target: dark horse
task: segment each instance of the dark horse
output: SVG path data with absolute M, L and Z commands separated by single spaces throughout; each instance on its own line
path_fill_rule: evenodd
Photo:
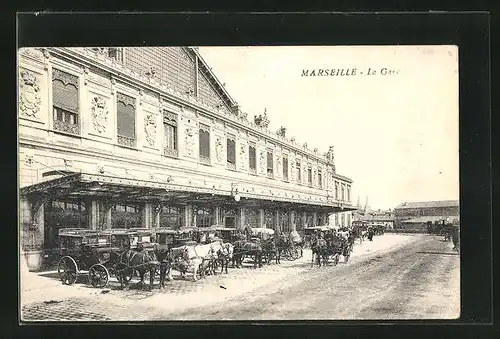
M 326 265 L 326 261 L 328 260 L 328 251 L 327 244 L 326 240 L 320 237 L 313 237 L 311 243 L 312 255 L 311 266 L 312 268 L 314 264 L 314 260 L 316 257 L 316 263 L 321 267 L 323 260 L 323 265 Z
M 171 268 L 173 259 L 172 253 L 168 245 L 164 245 L 156 244 L 155 247 L 154 252 L 156 259 L 159 263 L 160 288 L 165 288 L 165 279 L 170 273 Z
M 269 264 L 273 258 L 274 257 L 275 258 L 275 262 L 276 264 L 280 264 L 281 251 L 280 248 L 279 244 L 280 242 L 279 237 L 271 237 L 270 239 L 264 240 L 262 242 L 262 247 L 264 254 L 266 257 L 266 263 Z
M 221 268 L 221 274 L 225 271 L 226 275 L 228 272 L 228 266 L 229 262 L 233 260 L 234 250 L 234 246 L 230 243 L 223 243 L 221 248 L 218 250 L 217 254 L 217 258 L 214 263 L 214 272 L 213 272 L 215 275 L 215 270 L 219 265 Z
M 139 284 L 144 284 L 144 275 L 149 271 L 150 279 L 149 289 L 153 287 L 154 278 L 157 267 L 161 264 L 156 259 L 155 254 L 148 251 L 138 251 L 129 249 L 119 255 L 115 270 L 118 279 L 122 288 L 128 288 L 129 277 L 131 277 L 135 271 L 139 273 L 140 280 Z
M 238 268 L 242 266 L 242 260 L 244 255 L 254 256 L 254 268 L 258 267 L 256 266 L 262 267 L 262 258 L 263 250 L 262 246 L 258 243 L 251 242 L 242 240 L 240 240 L 233 243 L 234 248 L 233 259 L 233 267 L 236 265 Z

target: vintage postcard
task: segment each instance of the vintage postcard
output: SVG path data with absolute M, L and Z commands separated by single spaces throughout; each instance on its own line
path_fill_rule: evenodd
M 458 47 L 457 46 L 374 46 L 172 47 L 67 47 L 19 48 L 18 54 L 19 238 L 20 308 L 22 322 L 45 321 L 321 320 L 456 319 L 460 316 L 460 272 Z

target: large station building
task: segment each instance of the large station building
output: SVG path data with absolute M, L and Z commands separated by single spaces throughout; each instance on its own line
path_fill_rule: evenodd
M 426 232 L 428 222 L 433 223 L 445 220 L 454 223 L 459 223 L 460 215 L 459 200 L 446 200 L 442 201 L 412 202 L 403 202 L 394 209 L 395 225 L 395 229 L 417 231 L 422 232 Z
M 285 231 L 329 223 L 332 215 L 352 210 L 351 199 L 352 180 L 336 172 L 333 146 L 325 153 L 287 137 L 284 127 L 275 133 L 268 129 L 269 121 L 266 114 L 250 119 L 242 112 L 201 56 L 197 48 L 185 47 L 129 47 L 125 48 L 29 48 L 20 50 L 18 56 L 19 105 L 18 112 L 19 131 L 20 211 L 20 244 L 31 268 L 40 267 L 43 256 L 56 247 L 58 230 L 65 227 L 87 227 L 91 229 L 142 227 L 205 227 L 213 225 L 242 228 L 246 226 L 271 228 Z

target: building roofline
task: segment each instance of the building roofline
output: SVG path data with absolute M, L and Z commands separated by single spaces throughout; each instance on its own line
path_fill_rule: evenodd
M 222 93 L 223 97 L 228 100 L 231 106 L 237 106 L 237 102 L 234 100 L 221 82 L 212 70 L 211 68 L 201 54 L 198 49 L 198 47 L 186 47 L 189 51 L 193 52 L 201 63 L 201 66 L 203 66 L 203 68 L 215 82 L 217 86 L 218 91 Z

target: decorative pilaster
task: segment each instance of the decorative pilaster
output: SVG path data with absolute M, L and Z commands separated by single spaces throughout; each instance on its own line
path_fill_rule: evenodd
M 152 205 L 152 211 L 153 215 L 152 222 L 154 228 L 159 228 L 160 226 L 160 213 L 162 209 L 162 204 L 159 202 L 157 202 Z
M 145 203 L 143 210 L 142 217 L 142 226 L 146 228 L 152 228 L 152 204 L 150 203 Z
M 279 209 L 275 211 L 275 216 L 276 220 L 275 225 L 275 231 L 276 233 L 280 233 L 281 232 L 280 215 L 280 211 Z
M 290 219 L 291 231 L 296 231 L 297 227 L 296 226 L 295 215 L 295 211 L 291 209 L 289 211 Z
M 221 215 L 220 206 L 216 206 L 214 209 L 214 213 L 215 223 L 216 225 L 223 224 L 223 220 L 221 220 Z
M 99 213 L 99 222 L 98 229 L 103 230 L 112 228 L 112 215 L 111 210 L 114 204 L 109 201 L 102 201 L 100 202 Z
M 99 225 L 99 205 L 97 201 L 95 200 L 91 200 L 86 202 L 86 206 L 88 213 L 88 228 L 92 230 L 97 230 Z
M 240 229 L 243 229 L 245 226 L 245 212 L 244 207 L 241 207 L 239 210 L 239 221 Z
M 259 213 L 260 221 L 259 226 L 260 228 L 264 228 L 266 227 L 265 222 L 265 218 L 264 209 L 259 209 Z
M 313 212 L 313 226 L 318 226 L 317 223 L 317 212 Z

